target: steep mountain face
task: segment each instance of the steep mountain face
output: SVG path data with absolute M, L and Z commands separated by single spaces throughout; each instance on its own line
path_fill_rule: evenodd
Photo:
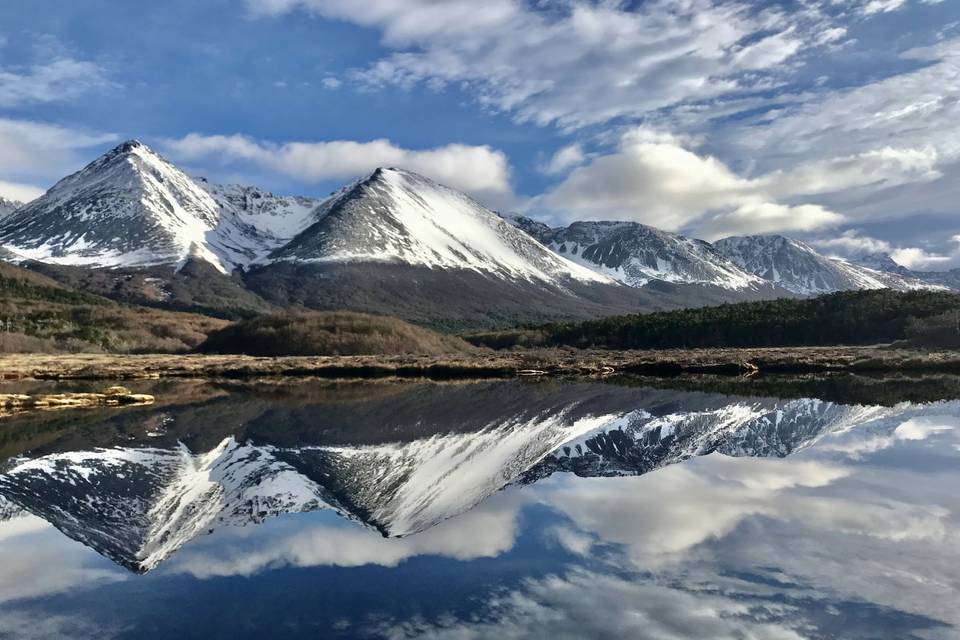
M 23 206 L 23 202 L 7 199 L 0 196 L 0 221 L 12 213 L 17 209 Z
M 802 242 L 777 235 L 731 237 L 713 243 L 719 251 L 744 270 L 770 281 L 783 288 L 800 295 L 817 295 L 845 290 L 890 288 L 900 290 L 939 288 L 919 280 L 823 256 Z
M 138 267 L 169 264 L 180 265 L 190 259 L 202 259 L 225 273 L 260 257 L 281 243 L 277 238 L 250 221 L 263 216 L 229 207 L 231 191 L 218 192 L 219 200 L 166 160 L 138 141 L 131 140 L 115 148 L 74 174 L 60 181 L 41 197 L 20 208 L 0 222 L 0 244 L 29 259 L 56 264 L 102 267 Z
M 734 291 L 771 292 L 771 283 L 740 268 L 706 242 L 667 232 L 634 222 L 576 222 L 567 227 L 552 229 L 543 224 L 521 216 L 509 216 L 509 220 L 560 255 L 633 287 L 643 286 L 654 280 L 670 282 L 713 286 Z

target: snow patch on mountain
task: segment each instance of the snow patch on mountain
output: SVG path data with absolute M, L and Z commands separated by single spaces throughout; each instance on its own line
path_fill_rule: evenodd
M 256 187 L 233 184 L 223 185 L 211 182 L 200 176 L 194 180 L 211 195 L 223 211 L 236 216 L 240 223 L 254 228 L 266 239 L 273 239 L 273 249 L 280 247 L 310 225 L 313 220 L 311 215 L 317 207 L 324 202 L 324 198 L 313 198 L 298 196 L 279 196 Z

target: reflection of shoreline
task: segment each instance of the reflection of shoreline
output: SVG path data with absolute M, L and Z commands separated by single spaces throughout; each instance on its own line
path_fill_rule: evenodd
M 847 406 L 810 399 L 785 401 L 579 383 L 522 384 L 500 382 L 451 385 L 427 383 L 395 386 L 382 398 L 359 394 L 283 398 L 280 388 L 266 399 L 224 394 L 195 406 L 158 408 L 89 425 L 84 429 L 97 444 L 82 434 L 71 434 L 9 465 L 0 478 L 0 494 L 69 535 L 134 571 L 150 571 L 194 537 L 220 527 L 257 523 L 270 516 L 328 508 L 391 537 L 416 534 L 469 510 L 510 483 L 529 484 L 563 471 L 591 477 L 638 475 L 715 451 L 736 457 L 784 457 L 810 445 L 826 434 L 911 410 L 907 407 Z
M 340 356 L 260 358 L 245 356 L 173 355 L 11 354 L 0 357 L 0 367 L 5 378 L 89 379 L 128 379 L 170 377 L 214 378 L 218 377 L 247 378 L 276 375 L 341 378 L 358 377 L 428 377 L 437 379 L 514 377 L 524 375 L 608 375 L 612 373 L 627 373 L 647 375 L 708 374 L 853 372 L 859 373 L 908 372 L 960 372 L 960 351 L 937 352 L 873 347 L 784 347 L 779 348 L 723 349 L 676 349 L 656 351 L 599 351 L 591 350 L 483 352 L 469 355 L 435 356 Z

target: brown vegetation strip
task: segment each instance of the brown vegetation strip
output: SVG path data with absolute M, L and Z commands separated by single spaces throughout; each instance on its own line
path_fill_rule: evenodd
M 216 377 L 310 376 L 331 377 L 406 377 L 463 378 L 508 377 L 527 375 L 601 375 L 620 374 L 671 375 L 686 373 L 705 373 L 739 375 L 757 373 L 872 372 L 899 371 L 960 372 L 960 351 L 924 351 L 870 347 L 813 347 L 807 348 L 708 349 L 621 352 L 561 350 L 494 352 L 448 356 L 337 356 L 315 357 L 256 357 L 232 355 L 129 355 L 83 354 L 60 355 L 30 354 L 0 356 L 0 378 L 75 379 L 123 379 L 177 377 L 211 378 Z
M 103 406 L 116 406 L 150 404 L 154 402 L 154 396 L 145 394 L 136 394 L 121 386 L 111 386 L 100 392 L 45 394 L 37 395 L 15 394 L 0 394 L 0 417 L 29 410 L 55 410 L 73 408 L 85 408 Z

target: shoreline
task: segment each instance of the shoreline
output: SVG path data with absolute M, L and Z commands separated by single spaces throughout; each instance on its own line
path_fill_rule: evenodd
M 581 376 L 638 375 L 667 376 L 687 374 L 742 375 L 770 374 L 923 372 L 932 373 L 960 373 L 960 351 L 926 351 L 880 347 L 786 347 L 782 348 L 684 349 L 650 351 L 546 350 L 491 352 L 445 356 L 315 356 L 259 357 L 235 355 L 163 354 L 139 355 L 100 354 L 9 354 L 0 356 L 0 380 L 80 380 L 184 378 L 322 377 L 329 378 L 382 378 L 386 377 L 443 379 L 474 378 L 506 378 L 536 376 Z

